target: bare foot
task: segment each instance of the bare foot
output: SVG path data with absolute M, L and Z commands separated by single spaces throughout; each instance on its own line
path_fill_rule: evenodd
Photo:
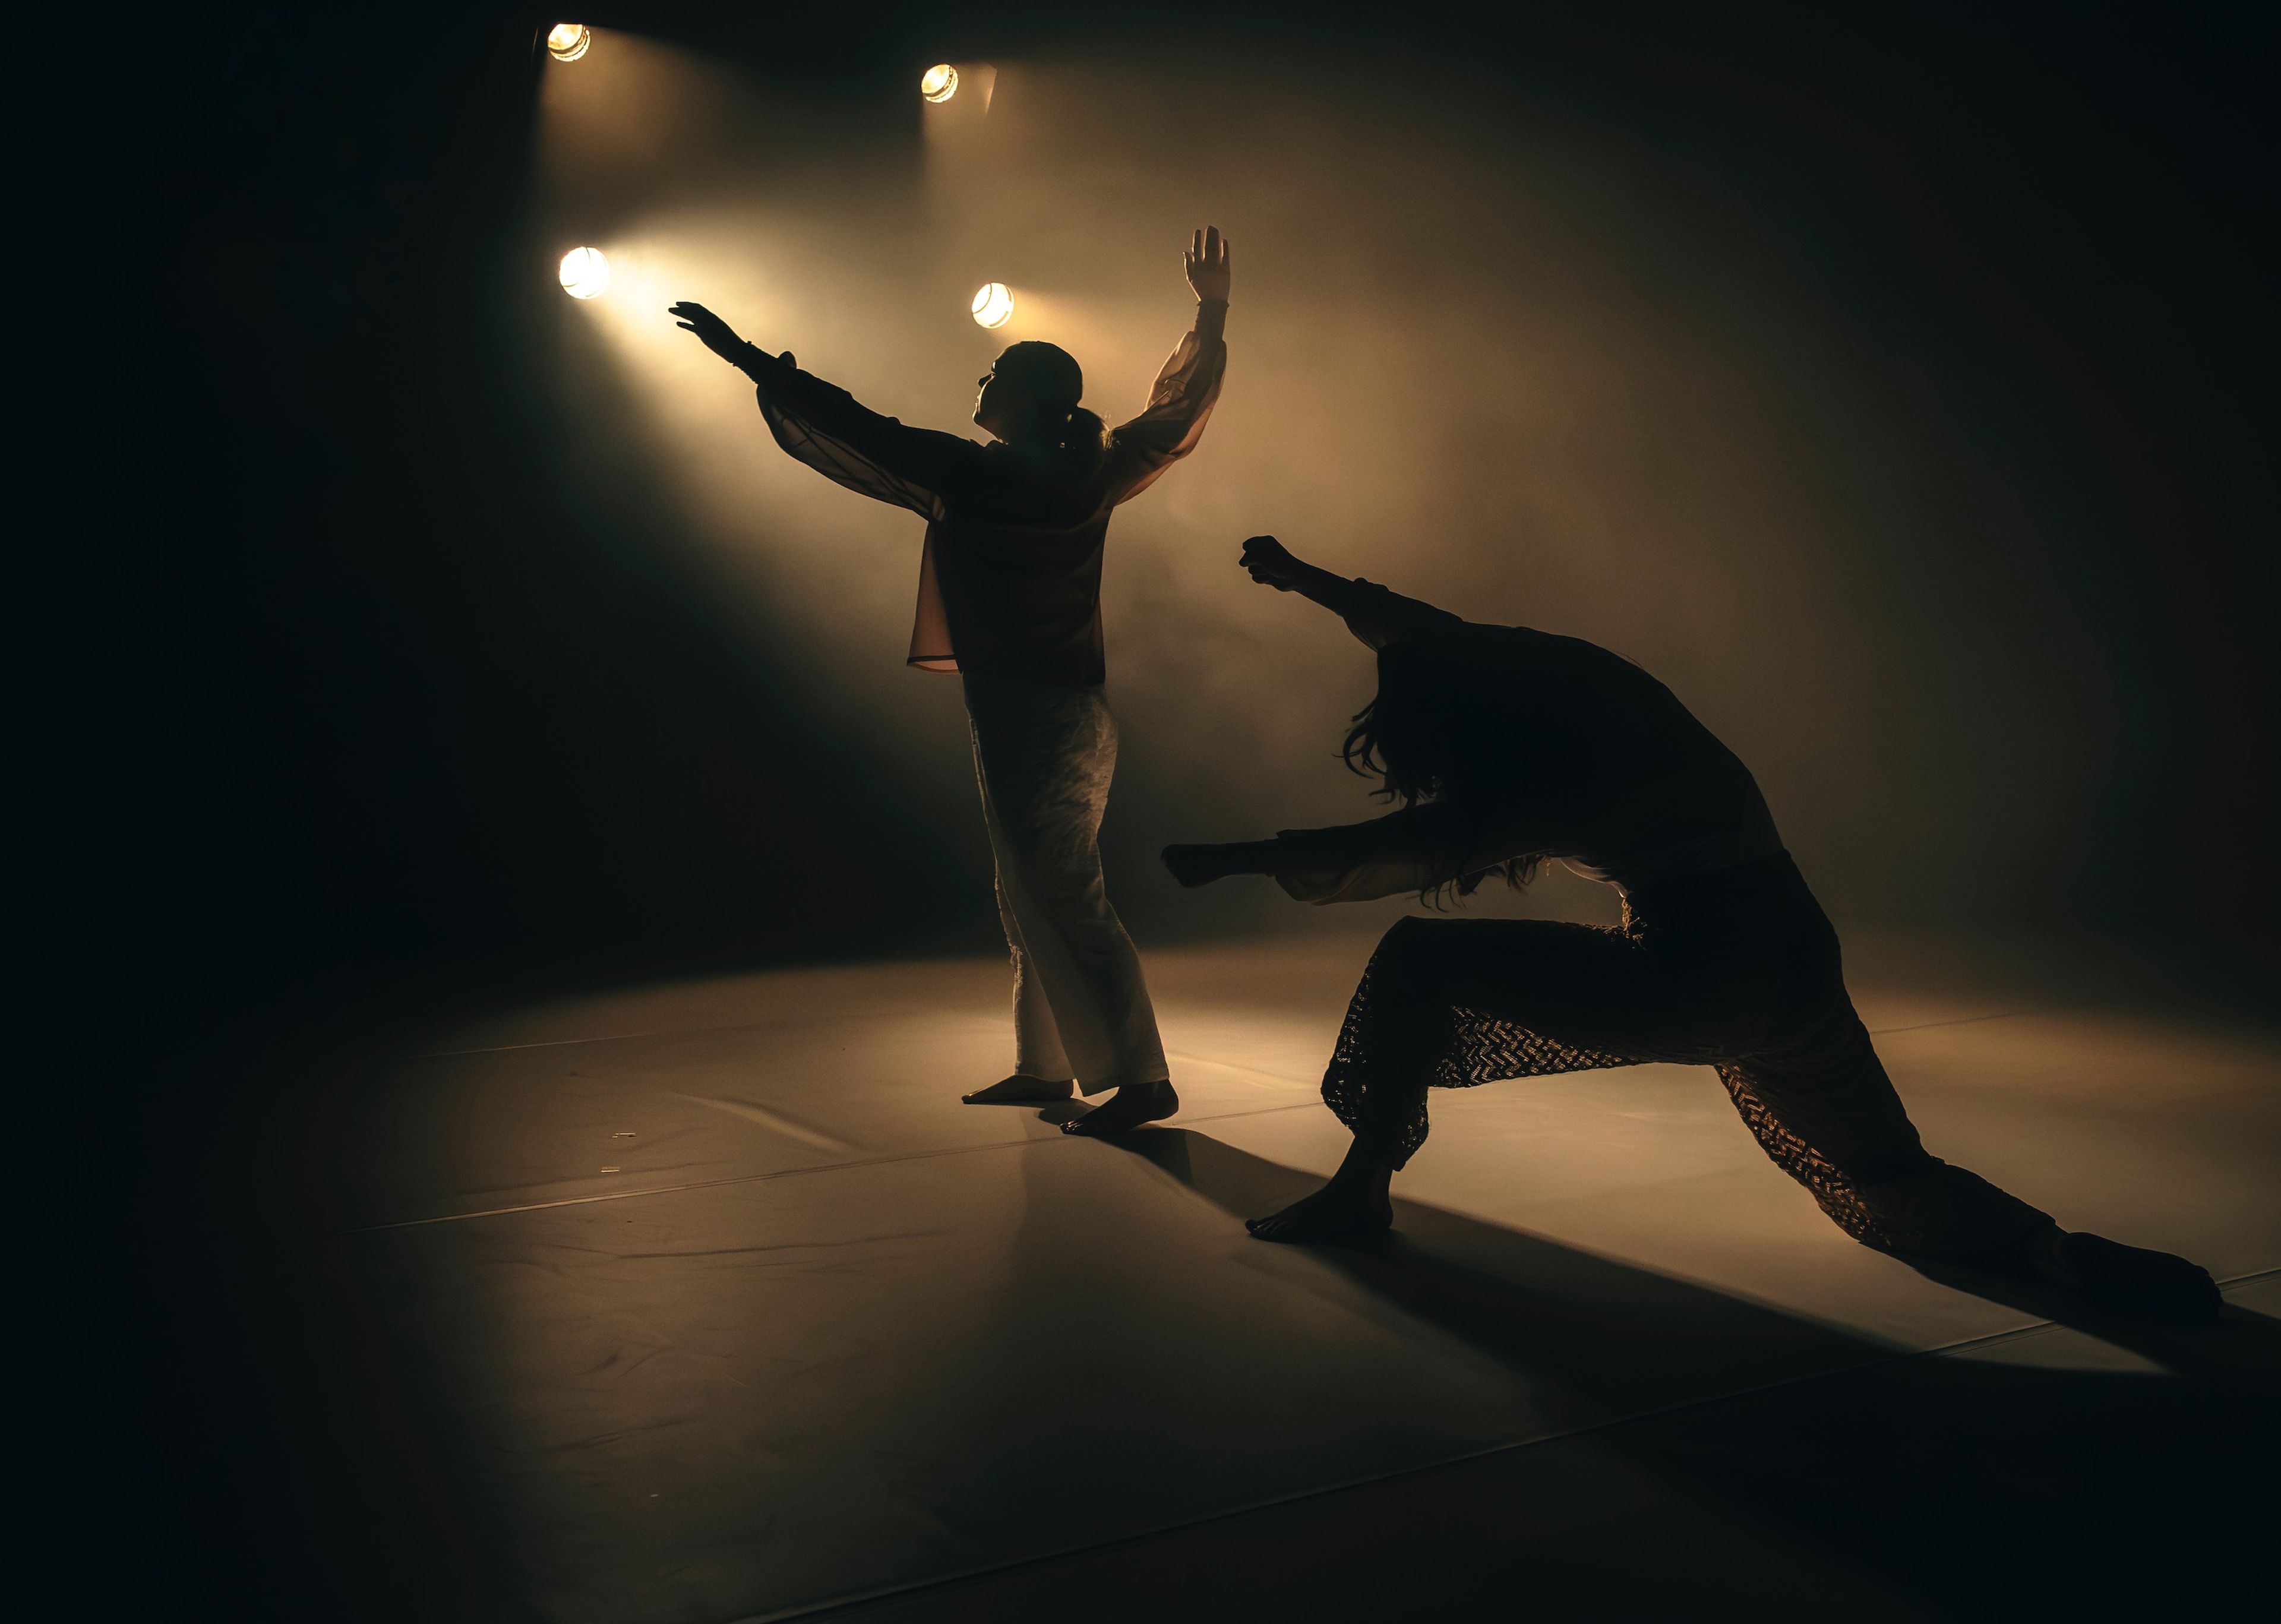
M 1082 1136 L 1117 1135 L 1173 1115 L 1179 1109 L 1178 1094 L 1169 1080 L 1143 1084 L 1129 1084 L 1119 1087 L 1108 1101 L 1079 1117 L 1061 1125 L 1063 1133 Z
M 1017 1073 L 979 1090 L 962 1095 L 963 1102 L 979 1105 L 1048 1103 L 1070 1099 L 1075 1091 L 1073 1079 L 1055 1082 Z
M 2050 1248 L 2046 1271 L 2076 1288 L 2101 1308 L 2137 1317 L 2175 1322 L 2208 1321 L 2217 1318 L 2223 1302 L 2208 1272 L 2185 1258 L 2158 1251 L 2126 1246 L 2090 1233 L 2066 1233 Z
M 1367 1236 L 1387 1231 L 1392 1225 L 1391 1200 L 1383 1186 L 1368 1181 L 1334 1179 L 1319 1191 L 1272 1215 L 1247 1220 L 1246 1227 L 1255 1239 L 1300 1244 Z

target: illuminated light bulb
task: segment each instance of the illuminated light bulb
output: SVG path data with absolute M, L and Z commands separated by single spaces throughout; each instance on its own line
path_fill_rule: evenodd
M 574 63 L 586 54 L 592 42 L 592 31 L 584 25 L 566 22 L 555 24 L 545 35 L 545 46 L 550 55 L 559 61 Z
M 970 309 L 974 321 L 982 327 L 994 329 L 1003 326 L 1009 319 L 1014 308 L 1013 295 L 1004 284 L 994 282 L 986 284 L 976 292 L 971 302 Z
M 956 93 L 960 77 L 955 66 L 945 63 L 933 66 L 923 74 L 920 83 L 921 95 L 928 103 L 939 104 L 948 101 Z
M 598 249 L 582 246 L 570 251 L 561 262 L 559 278 L 563 290 L 576 299 L 590 299 L 599 297 L 607 289 L 610 280 L 610 268 L 605 255 Z

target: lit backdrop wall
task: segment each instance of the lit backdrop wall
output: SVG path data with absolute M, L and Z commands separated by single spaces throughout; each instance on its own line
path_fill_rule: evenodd
M 1114 892 L 1143 939 L 1324 924 L 1263 885 L 1179 894 L 1154 866 L 1156 847 L 1367 812 L 1331 751 L 1371 684 L 1367 657 L 1311 608 L 1249 585 L 1232 561 L 1251 532 L 1484 619 L 1520 621 L 1601 640 L 1661 675 L 1759 770 L 1792 847 L 1843 923 L 2240 938 L 2270 916 L 2274 880 L 2269 445 L 2251 97 L 2226 89 L 2253 59 L 2215 19 L 2133 34 L 1742 17 L 1465 18 L 1235 5 L 1214 28 L 1047 7 L 995 20 L 898 10 L 778 17 L 691 4 L 604 19 L 577 61 L 545 59 L 520 12 L 477 6 L 381 47 L 344 13 L 218 18 L 151 76 L 135 264 L 152 270 L 104 373 L 146 449 L 82 488 L 120 509 L 103 544 L 50 550 L 89 574 L 54 601 L 66 634 L 59 929 L 148 967 L 589 954 L 617 963 L 992 948 L 994 924 L 955 682 L 903 669 L 919 524 L 830 487 L 773 450 L 742 382 L 672 327 L 663 305 L 693 297 L 887 413 L 957 430 L 1000 344 L 1049 336 L 1076 352 L 1103 414 L 1129 412 L 1190 313 L 1177 251 L 1197 224 L 1224 226 L 1237 256 L 1230 383 L 1201 451 L 1117 519 L 1107 572 L 1108 640 L 1126 749 L 1107 838 Z M 567 298 L 557 267 L 575 246 L 601 249 L 611 281 L 598 298 Z M 1556 878 L 1513 907 L 1591 910 L 1606 900 Z M 988 282 L 1015 301 L 995 331 L 967 314 Z M 947 59 L 961 89 L 929 104 L 920 75 Z
M 1229 386 L 1201 451 L 1116 522 L 1105 593 L 1114 697 L 1127 731 L 1110 856 L 1122 904 L 1144 929 L 1277 923 L 1286 906 L 1262 887 L 1178 897 L 1150 862 L 1165 839 L 1232 838 L 1368 810 L 1332 747 L 1372 684 L 1368 658 L 1314 610 L 1252 587 L 1232 564 L 1241 537 L 1272 530 L 1304 555 L 1487 620 L 1525 623 L 1600 640 L 1660 674 L 1759 769 L 1791 844 L 1841 913 L 1909 923 L 2016 918 L 2097 866 L 2106 808 L 2149 769 L 2129 725 L 2136 694 L 2128 599 L 2076 553 L 2099 496 L 2051 485 L 2041 437 L 1971 365 L 1976 333 L 1940 330 L 1935 297 L 1895 309 L 1859 306 L 1818 221 L 1739 174 L 1483 74 L 1378 62 L 1081 54 L 966 66 L 964 98 L 927 104 L 915 68 L 900 102 L 823 105 L 688 50 L 607 33 L 582 62 L 549 67 L 541 96 L 542 250 L 593 239 L 615 267 L 607 296 L 555 304 L 566 412 L 581 437 L 638 438 L 675 497 L 654 537 L 797 661 L 804 690 L 894 761 L 895 794 L 959 825 L 974 823 L 955 684 L 902 670 L 920 523 L 829 486 L 773 450 L 741 380 L 673 326 L 663 305 L 693 297 L 885 413 L 965 433 L 976 375 L 1005 342 L 1048 336 L 1079 356 L 1092 403 L 1113 421 L 1133 408 L 1189 309 L 1176 253 L 1197 222 L 1224 225 L 1238 260 Z M 1013 290 L 1012 319 L 993 332 L 967 319 L 972 290 L 995 280 Z M 982 895 L 981 841 L 970 830 L 953 841 Z M 1559 907 L 1597 901 L 1556 883 Z

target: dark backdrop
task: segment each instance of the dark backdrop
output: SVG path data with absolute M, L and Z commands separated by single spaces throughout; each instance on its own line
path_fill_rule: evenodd
M 799 604 L 724 606 L 715 587 L 653 537 L 675 506 L 653 458 L 571 421 L 556 378 L 531 366 L 562 301 L 530 279 L 536 14 L 478 5 L 375 28 L 352 12 L 227 8 L 97 88 L 81 114 L 124 159 L 102 193 L 132 282 L 93 353 L 104 432 L 73 520 L 38 549 L 62 577 L 38 613 L 42 895 L 47 963 L 117 1008 L 160 1011 L 282 971 L 541 958 L 602 969 L 989 945 L 976 831 L 909 789 L 903 762 L 752 617 L 798 618 Z M 587 20 L 680 42 L 803 99 L 818 160 L 874 143 L 884 165 L 916 141 L 913 66 L 942 56 L 1195 64 L 1222 83 L 1387 70 L 1430 92 L 1446 74 L 1480 143 L 1555 112 L 1754 212 L 1810 276 L 1807 320 L 1928 359 L 1946 454 L 1996 472 L 1938 486 L 1960 510 L 1875 577 L 1871 728 L 1924 769 L 1907 793 L 1983 818 L 2003 872 L 1957 877 L 1969 828 L 1883 857 L 1883 879 L 1835 876 L 1840 917 L 2240 940 L 2266 935 L 2275 889 L 2269 285 L 2262 74 L 2270 35 L 2248 8 L 2118 14 L 1928 6 L 1865 19 L 1839 8 L 1519 8 L 1492 24 L 1420 8 L 1234 5 L 1197 20 L 1128 8 L 751 8 L 623 5 Z M 1850 785 L 1777 763 L 1805 839 L 1835 852 Z

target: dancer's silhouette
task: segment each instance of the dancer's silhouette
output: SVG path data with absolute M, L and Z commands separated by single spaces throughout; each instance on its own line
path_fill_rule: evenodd
M 1063 1125 L 1071 1133 L 1110 1133 L 1172 1115 L 1178 1104 L 1136 953 L 1105 895 L 1096 840 L 1116 759 L 1117 726 L 1102 696 L 1105 666 L 1098 593 L 1110 514 L 1196 445 L 1221 386 L 1231 268 L 1227 243 L 1214 227 L 1195 233 L 1184 260 L 1198 304 L 1197 319 L 1160 371 L 1141 414 L 1112 430 L 1079 403 L 1084 385 L 1078 362 L 1053 344 L 1023 341 L 1006 349 L 982 379 L 972 420 L 994 437 L 991 445 L 907 426 L 863 408 L 847 393 L 745 342 L 720 318 L 695 303 L 671 306 L 680 324 L 752 378 L 774 437 L 790 455 L 852 491 L 918 512 L 927 522 L 909 664 L 962 674 L 978 779 L 996 865 L 998 901 L 1015 968 L 1016 1066 L 1012 1076 L 963 1097 L 970 1103 L 1026 1103 L 1117 1090 L 1106 1103 Z
M 1536 920 L 1402 920 L 1386 933 L 1357 989 L 1323 1084 L 1326 1101 L 1356 1137 L 1343 1164 L 1322 1190 L 1249 1226 L 1262 1240 L 1307 1241 L 1370 1233 L 1390 1224 L 1389 1181 L 1427 1137 L 1427 1088 L 1654 1061 L 1713 1064 L 1761 1145 L 1850 1235 L 1892 1251 L 2058 1277 L 2112 1306 L 2187 1319 L 2215 1314 L 2219 1298 L 2208 1274 L 2186 1260 L 2060 1229 L 2046 1214 L 1924 1150 L 1846 994 L 1836 934 L 1782 846 L 1764 800 L 1746 767 L 1648 673 L 1593 644 L 1525 629 L 1471 624 L 1439 609 L 1301 562 L 1271 537 L 1248 540 L 1241 561 L 1255 581 L 1303 594 L 1336 614 L 1378 654 L 1379 690 L 1345 742 L 1349 764 L 1376 773 L 1403 808 L 1374 821 L 1247 843 L 1167 847 L 1165 862 L 1187 886 L 1236 874 L 1272 874 L 1293 897 L 1322 902 L 1472 887 L 1496 870 L 1517 883 L 1547 858 L 1621 889 L 1626 923 L 1616 930 Z

